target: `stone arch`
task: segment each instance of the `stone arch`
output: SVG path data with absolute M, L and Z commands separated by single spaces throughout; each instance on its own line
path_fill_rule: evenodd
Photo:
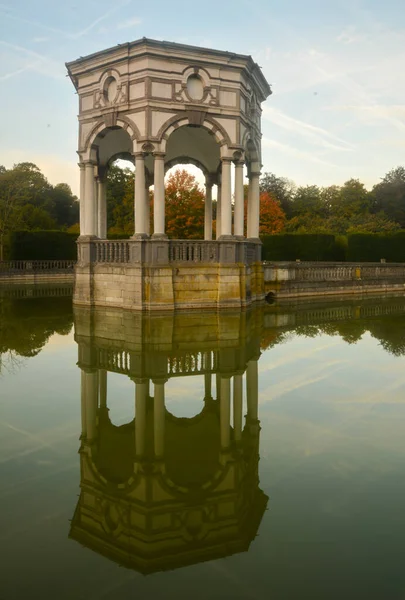
M 185 156 L 181 156 L 169 161 L 165 163 L 165 172 L 171 169 L 171 168 L 180 164 L 185 165 L 190 164 L 200 169 L 206 177 L 210 173 L 203 163 L 195 159 Z
M 140 138 L 140 132 L 136 125 L 129 119 L 125 116 L 121 116 L 115 120 L 111 118 L 111 123 L 109 123 L 107 118 L 97 122 L 88 134 L 84 142 L 82 153 L 90 158 L 91 151 L 98 137 L 100 140 L 107 135 L 113 128 L 120 128 L 127 132 L 133 142 Z
M 171 118 L 162 125 L 158 132 L 157 136 L 159 140 L 164 146 L 173 132 L 181 126 L 188 125 L 205 128 L 209 133 L 213 135 L 217 143 L 221 146 L 232 146 L 232 142 L 228 134 L 225 130 L 214 118 L 202 111 L 189 111 L 186 113 L 179 113 Z

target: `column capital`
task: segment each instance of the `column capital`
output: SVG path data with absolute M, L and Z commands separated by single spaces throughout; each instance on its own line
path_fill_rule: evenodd
M 156 384 L 159 385 L 159 384 L 163 385 L 168 382 L 168 378 L 162 377 L 154 377 L 152 378 L 152 382 L 155 386 Z
M 233 160 L 231 157 L 221 157 L 221 163 L 227 164 L 231 164 Z
M 97 166 L 97 162 L 93 160 L 85 160 L 87 161 L 83 161 L 84 167 L 95 167 Z
M 160 159 L 164 160 L 166 156 L 166 153 L 161 151 L 156 151 L 154 152 L 153 153 L 153 157 L 156 159 Z
M 205 176 L 205 186 L 208 187 L 212 187 L 217 181 L 217 174 L 211 173 L 207 173 Z
M 258 178 L 261 176 L 261 171 L 250 171 L 249 175 L 249 179 Z
M 85 166 L 85 163 L 81 161 L 82 162 L 77 163 L 80 169 L 80 170 L 84 170 Z
M 142 378 L 134 377 L 130 377 L 130 378 L 134 383 L 139 384 L 145 384 L 149 381 L 148 378 Z
M 137 151 L 133 153 L 133 155 L 135 158 L 136 159 L 140 159 L 145 160 L 145 158 L 147 155 L 147 153 L 143 151 Z
M 235 165 L 235 167 L 239 168 L 243 168 L 245 164 L 245 162 L 244 158 L 237 158 L 239 159 L 234 159 L 233 161 Z

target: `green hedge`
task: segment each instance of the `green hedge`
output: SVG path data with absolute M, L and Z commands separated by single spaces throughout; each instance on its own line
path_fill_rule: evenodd
M 262 259 L 268 261 L 293 261 L 297 260 L 308 261 L 345 261 L 345 248 L 341 238 L 337 238 L 333 235 L 321 234 L 275 234 L 270 236 L 265 236 L 261 238 L 263 243 L 262 255 Z
M 77 251 L 76 240 L 79 234 L 74 234 L 61 231 L 15 231 L 10 235 L 8 256 L 10 260 L 76 260 L 77 256 Z
M 378 262 L 382 259 L 392 262 L 405 262 L 405 231 L 399 231 L 394 233 L 362 234 L 353 234 L 348 236 L 347 260 L 353 262 Z

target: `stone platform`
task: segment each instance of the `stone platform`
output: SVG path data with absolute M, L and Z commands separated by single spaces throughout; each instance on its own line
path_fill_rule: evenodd
M 204 241 L 156 239 L 104 240 L 88 237 L 78 239 L 78 262 L 76 268 L 74 299 L 75 305 L 114 307 L 144 311 L 154 311 L 188 309 L 199 309 L 242 308 L 264 299 L 264 282 L 260 240 L 239 240 L 232 237 L 216 241 Z

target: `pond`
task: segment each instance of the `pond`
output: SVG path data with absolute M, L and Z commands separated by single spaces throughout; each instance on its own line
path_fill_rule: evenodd
M 405 424 L 405 298 L 357 299 L 268 306 L 241 313 L 143 316 L 116 310 L 72 308 L 69 288 L 9 289 L 0 296 L 0 423 L 1 599 L 113 599 L 120 598 L 267 599 L 404 599 L 405 587 Z

